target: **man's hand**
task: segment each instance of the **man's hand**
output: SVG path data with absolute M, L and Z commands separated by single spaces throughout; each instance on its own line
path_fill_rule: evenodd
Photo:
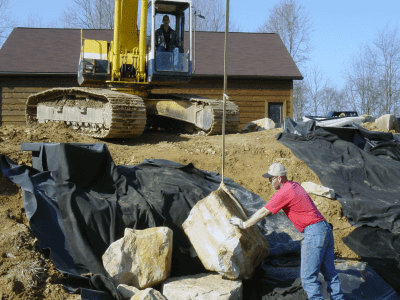
M 241 229 L 245 229 L 246 227 L 245 222 L 239 218 L 235 216 L 235 217 L 230 218 L 229 220 L 231 224 L 240 228 Z

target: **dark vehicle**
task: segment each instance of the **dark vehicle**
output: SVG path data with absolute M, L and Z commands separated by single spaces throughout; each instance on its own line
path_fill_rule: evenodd
M 357 117 L 358 115 L 359 114 L 355 111 L 332 111 L 327 114 L 326 118 L 343 117 Z
M 358 117 L 358 113 L 355 111 L 329 111 L 326 116 L 311 116 L 309 115 L 303 116 L 307 119 L 312 119 L 321 121 L 324 120 L 328 120 L 340 118 L 345 117 Z

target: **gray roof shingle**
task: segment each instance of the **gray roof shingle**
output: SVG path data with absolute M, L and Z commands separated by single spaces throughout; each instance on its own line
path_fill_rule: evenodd
M 0 74 L 22 74 L 27 73 L 70 74 L 77 73 L 80 50 L 81 29 L 20 28 L 15 28 L 10 35 L 0 50 Z M 228 40 L 228 75 L 241 76 L 255 76 L 294 79 L 302 79 L 302 75 L 277 34 L 253 33 L 229 33 Z M 196 32 L 196 75 L 203 76 L 219 76 L 224 74 L 224 44 L 225 34 L 221 32 Z M 83 30 L 83 36 L 88 39 L 113 40 L 113 30 Z

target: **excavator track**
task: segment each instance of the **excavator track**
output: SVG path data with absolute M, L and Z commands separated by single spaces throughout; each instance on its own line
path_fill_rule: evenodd
M 135 95 L 127 94 L 106 89 L 94 88 L 85 88 L 78 87 L 74 88 L 56 88 L 44 91 L 30 96 L 27 101 L 26 108 L 26 120 L 28 124 L 54 122 L 63 122 L 72 129 L 85 135 L 97 138 L 131 138 L 140 136 L 144 130 L 146 123 L 146 108 L 141 97 Z
M 28 98 L 26 106 L 26 120 L 28 124 L 55 122 L 62 122 L 75 131 L 85 135 L 97 138 L 132 138 L 140 136 L 144 131 L 146 124 L 146 113 L 163 116 L 183 121 L 193 125 L 206 135 L 212 135 L 221 134 L 223 130 L 223 101 L 192 95 L 159 95 L 143 99 L 139 96 L 117 91 L 106 89 L 77 87 L 75 88 L 55 88 L 32 95 Z M 226 101 L 225 133 L 236 133 L 239 125 L 239 107 L 231 101 Z

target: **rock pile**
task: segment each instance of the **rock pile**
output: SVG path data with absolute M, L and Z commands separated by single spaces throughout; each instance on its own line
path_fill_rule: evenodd
M 393 115 L 387 114 L 377 118 L 375 118 L 371 116 L 363 115 L 365 119 L 364 123 L 360 125 L 367 129 L 372 131 L 391 132 L 395 134 L 400 132 L 400 120 Z
M 142 230 L 125 229 L 124 237 L 111 244 L 102 257 L 104 267 L 124 300 L 177 300 L 196 299 L 241 300 L 243 296 L 242 279 L 251 279 L 255 269 L 268 254 L 269 248 L 266 240 L 256 226 L 250 228 L 246 230 L 241 230 L 229 223 L 229 219 L 234 216 L 247 217 L 239 202 L 228 192 L 221 188 L 196 204 L 192 209 L 189 216 L 182 225 L 196 253 L 207 270 L 218 273 L 201 274 L 183 277 L 170 278 L 172 256 L 173 234 L 172 230 L 166 227 L 159 227 Z M 162 292 L 152 288 L 161 283 Z

